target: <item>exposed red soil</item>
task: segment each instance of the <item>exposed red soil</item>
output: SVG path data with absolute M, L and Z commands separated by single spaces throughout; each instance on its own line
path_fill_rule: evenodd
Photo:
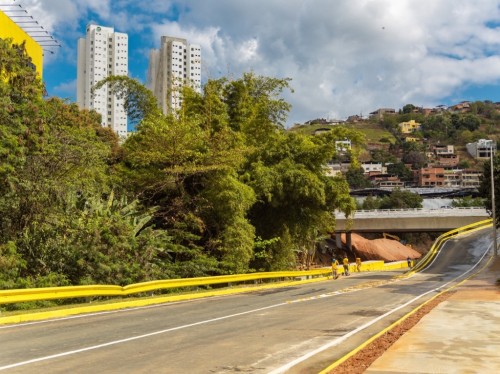
M 413 259 L 421 258 L 421 254 L 412 248 L 404 245 L 395 240 L 381 238 L 381 239 L 368 240 L 359 235 L 353 233 L 351 236 L 351 242 L 353 251 L 356 255 L 364 260 L 402 261 L 400 260 L 405 260 L 409 257 Z M 346 242 L 345 233 L 340 237 L 344 243 Z

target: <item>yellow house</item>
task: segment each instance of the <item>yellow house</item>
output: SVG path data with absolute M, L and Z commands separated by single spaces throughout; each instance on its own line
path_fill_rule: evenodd
M 402 122 L 398 125 L 400 129 L 401 133 L 406 134 L 412 133 L 421 129 L 421 125 L 420 123 L 416 123 L 415 120 L 411 120 L 407 122 Z
M 26 53 L 30 56 L 34 67 L 41 77 L 43 72 L 43 51 L 41 46 L 34 40 L 21 28 L 14 22 L 4 13 L 0 10 L 0 38 L 6 39 L 8 38 L 12 38 L 14 43 L 19 44 L 25 42 Z

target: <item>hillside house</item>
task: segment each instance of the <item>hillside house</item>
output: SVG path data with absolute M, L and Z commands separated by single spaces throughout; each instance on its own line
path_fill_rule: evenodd
M 382 119 L 384 116 L 385 115 L 392 115 L 396 114 L 396 113 L 395 109 L 391 108 L 380 108 L 375 111 L 370 113 L 370 118 Z
M 459 156 L 454 154 L 440 154 L 442 155 L 437 156 L 436 162 L 436 166 L 449 167 L 453 168 L 454 167 L 458 166 L 459 162 Z
M 403 141 L 407 143 L 414 142 L 420 142 L 423 140 L 418 137 L 413 136 L 409 136 L 407 135 L 402 137 Z
M 458 188 L 461 187 L 462 172 L 461 170 L 451 169 L 447 169 L 449 170 L 444 170 L 444 187 Z
M 463 101 L 459 103 L 448 108 L 449 111 L 456 113 L 463 113 L 470 112 L 470 101 Z
M 480 178 L 484 174 L 480 171 L 471 169 L 465 169 L 461 171 L 461 184 L 460 186 L 464 188 L 476 188 L 480 186 L 481 182 Z
M 444 167 L 428 167 L 426 168 L 422 168 L 415 171 L 415 182 L 418 187 L 440 187 L 444 186 L 445 179 L 444 174 Z
M 383 164 L 378 162 L 367 162 L 360 164 L 363 169 L 365 174 L 386 174 L 387 172 L 387 167 L 383 166 Z
M 355 123 L 359 122 L 363 120 L 362 116 L 358 115 L 352 115 L 347 118 L 346 122 Z
M 339 141 L 335 141 L 335 147 L 337 152 L 340 153 L 344 153 L 350 150 L 351 148 L 351 141 L 349 140 L 343 140 Z
M 410 134 L 420 130 L 421 128 L 421 124 L 416 122 L 414 121 L 416 120 L 411 120 L 407 122 L 402 122 L 398 124 L 399 129 L 402 134 Z
M 441 145 L 437 144 L 432 147 L 432 149 L 435 155 L 450 154 L 454 154 L 454 145 Z
M 497 145 L 495 141 L 486 139 L 481 139 L 476 142 L 472 143 L 467 143 L 466 146 L 467 152 L 473 157 L 477 159 L 486 159 L 491 157 L 491 151 L 495 156 L 497 148 Z
M 376 187 L 380 188 L 384 187 L 401 188 L 405 187 L 405 183 L 399 179 L 399 177 L 393 175 L 387 174 L 380 174 L 376 175 L 370 176 L 370 180 Z
M 344 174 L 348 171 L 350 167 L 350 163 L 346 162 L 347 163 L 343 163 L 331 162 L 324 166 L 324 171 L 326 176 L 333 177 L 338 176 Z

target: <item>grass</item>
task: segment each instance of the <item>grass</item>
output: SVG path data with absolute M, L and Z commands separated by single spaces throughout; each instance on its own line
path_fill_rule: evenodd
M 382 138 L 388 139 L 390 143 L 395 143 L 396 139 L 391 133 L 386 130 L 381 128 L 378 124 L 366 121 L 367 122 L 349 123 L 338 125 L 327 125 L 323 124 L 303 125 L 293 127 L 288 130 L 308 135 L 313 135 L 315 130 L 321 129 L 325 129 L 332 128 L 336 126 L 344 126 L 348 128 L 356 130 L 366 135 L 366 141 L 372 143 L 381 143 Z

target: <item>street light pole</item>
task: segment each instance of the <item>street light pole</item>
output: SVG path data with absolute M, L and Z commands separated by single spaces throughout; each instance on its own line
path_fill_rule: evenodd
M 491 191 L 492 209 L 493 231 L 493 252 L 494 256 L 497 256 L 497 242 L 496 221 L 496 217 L 495 194 L 494 176 L 493 159 L 493 144 L 492 142 L 490 149 L 490 163 L 491 185 Z

